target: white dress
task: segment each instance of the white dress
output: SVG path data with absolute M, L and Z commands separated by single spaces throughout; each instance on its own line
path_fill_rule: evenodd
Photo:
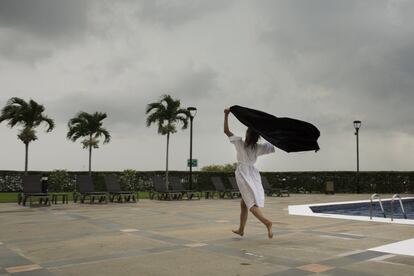
M 235 173 L 236 180 L 243 199 L 248 209 L 249 209 L 255 205 L 259 207 L 264 207 L 264 192 L 259 171 L 254 166 L 258 156 L 275 152 L 274 146 L 269 143 L 258 144 L 254 147 L 245 147 L 245 144 L 241 137 L 235 136 L 229 137 L 230 142 L 234 144 L 237 152 L 237 160 L 238 164 Z

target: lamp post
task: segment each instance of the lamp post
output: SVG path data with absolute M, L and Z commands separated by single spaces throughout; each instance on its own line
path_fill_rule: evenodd
M 353 124 L 355 129 L 356 141 L 357 159 L 357 172 L 356 176 L 357 184 L 357 193 L 360 193 L 359 178 L 359 130 L 361 126 L 361 121 L 357 120 L 353 122 Z
M 192 159 L 192 145 L 193 127 L 193 120 L 197 112 L 197 108 L 193 107 L 188 107 L 187 110 L 189 111 L 190 117 L 190 160 L 189 165 L 190 169 L 189 180 L 189 189 L 192 190 L 193 179 L 192 178 L 192 164 L 193 166 Z

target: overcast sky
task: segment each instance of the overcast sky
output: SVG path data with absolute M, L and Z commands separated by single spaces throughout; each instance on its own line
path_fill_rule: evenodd
M 327 0 L 297 1 L 257 0 L 140 0 L 105 1 L 81 0 L 0 0 L 0 107 L 4 106 L 10 97 L 20 97 L 26 100 L 32 99 L 46 106 L 46 114 L 55 120 L 56 130 L 46 134 L 44 126 L 38 129 L 39 140 L 30 144 L 29 169 L 40 170 L 64 169 L 73 170 L 87 170 L 88 154 L 79 143 L 66 140 L 67 121 L 79 111 L 108 113 L 104 125 L 112 133 L 112 142 L 93 151 L 93 170 L 122 170 L 128 168 L 139 170 L 162 170 L 165 166 L 166 137 L 157 134 L 156 126 L 145 127 L 145 108 L 147 104 L 158 100 L 163 93 L 181 99 L 182 107 L 195 106 L 199 109 L 194 122 L 194 156 L 201 166 L 235 162 L 235 151 L 223 133 L 223 108 L 236 104 L 262 110 L 281 117 L 291 117 L 314 123 L 321 131 L 320 152 L 288 153 L 280 151 L 261 158 L 257 165 L 259 169 L 269 171 L 334 170 L 354 170 L 356 166 L 356 143 L 352 121 L 358 119 L 362 121 L 360 133 L 360 170 L 412 170 L 414 162 L 414 19 L 414 1 L 406 0 L 337 1 Z M 0 126 L 0 169 L 22 170 L 24 166 L 24 145 L 16 136 L 19 128 L 10 129 L 4 122 Z M 189 152 L 189 129 L 173 134 L 170 143 L 170 169 L 185 170 Z M 232 116 L 230 126 L 233 132 L 243 136 L 245 128 Z

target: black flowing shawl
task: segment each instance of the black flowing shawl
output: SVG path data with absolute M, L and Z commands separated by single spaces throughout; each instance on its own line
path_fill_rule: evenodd
M 313 124 L 295 119 L 284 117 L 279 118 L 267 113 L 260 111 L 235 105 L 230 108 L 230 110 L 239 121 L 256 132 L 266 140 L 278 148 L 288 152 L 313 151 L 311 150 L 317 151 L 320 149 L 317 141 L 320 135 L 319 131 Z

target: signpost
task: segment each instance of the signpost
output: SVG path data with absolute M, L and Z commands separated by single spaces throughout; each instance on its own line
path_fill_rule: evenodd
M 192 162 L 190 162 L 190 159 L 187 159 L 187 167 L 198 167 L 198 159 L 192 159 Z

